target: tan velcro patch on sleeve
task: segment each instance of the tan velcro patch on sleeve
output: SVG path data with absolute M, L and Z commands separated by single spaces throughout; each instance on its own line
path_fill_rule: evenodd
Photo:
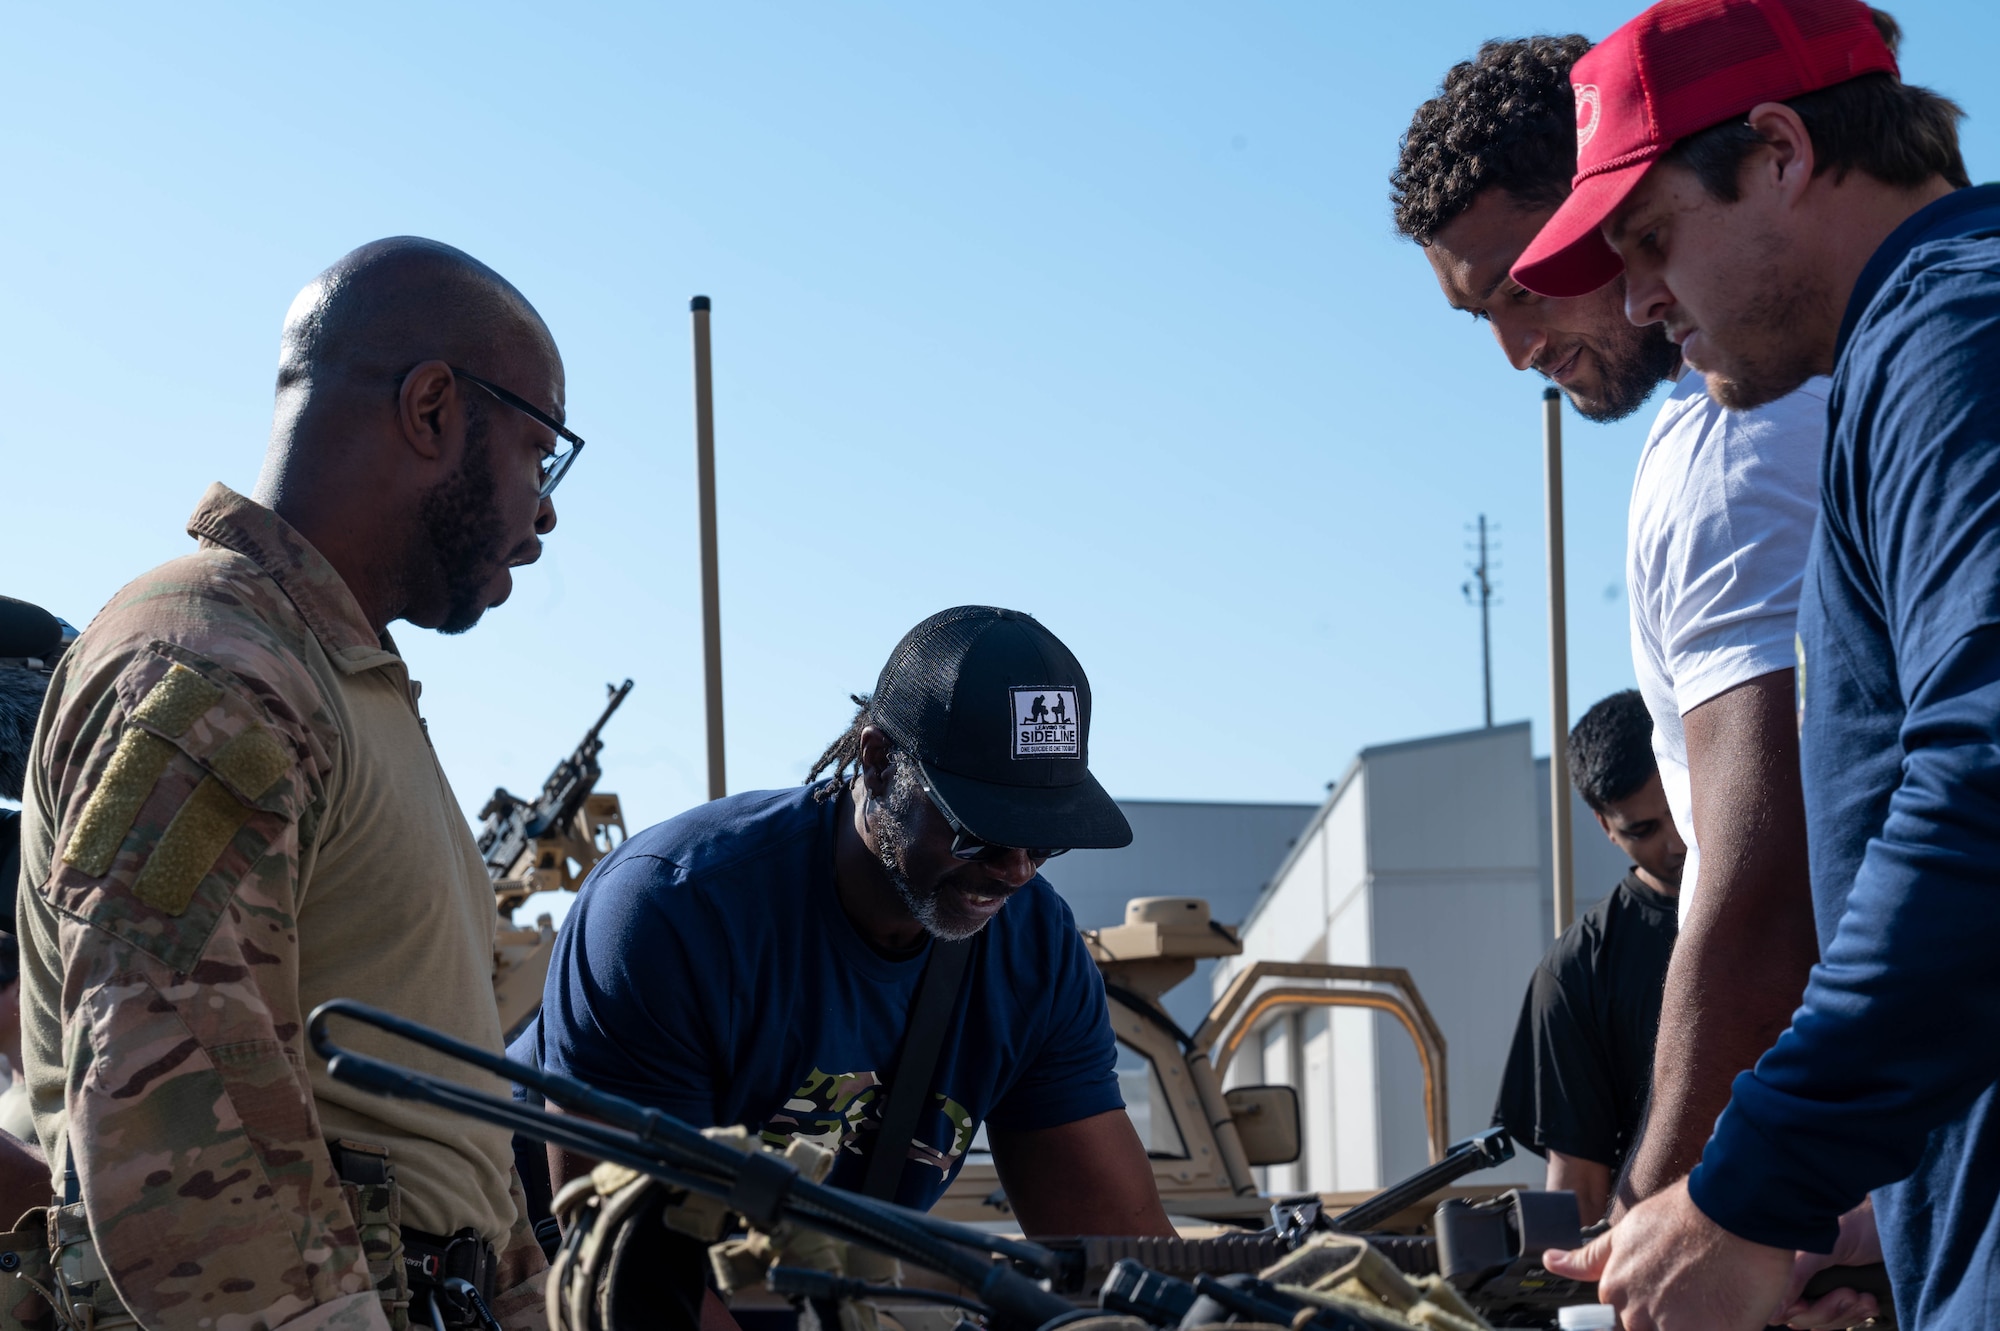
M 264 726 L 254 725 L 229 741 L 208 764 L 212 771 L 249 799 L 259 799 L 290 771 L 294 764 L 293 756 L 284 743 Z
M 158 783 L 176 748 L 172 743 L 144 730 L 133 728 L 125 730 L 107 767 L 83 809 L 63 853 L 63 861 L 90 877 L 100 877 L 107 873 L 148 795 Z
M 134 895 L 143 903 L 176 917 L 186 910 L 194 892 L 251 812 L 214 776 L 205 777 L 171 821 L 132 885 Z
M 222 689 L 185 665 L 175 663 L 149 691 L 132 713 L 132 718 L 165 735 L 179 737 L 198 717 L 222 700 Z

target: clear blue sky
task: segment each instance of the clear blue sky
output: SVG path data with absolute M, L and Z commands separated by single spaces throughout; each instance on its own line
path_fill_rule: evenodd
M 1093 767 L 1119 796 L 1311 801 L 1361 745 L 1479 724 L 1478 615 L 1461 600 L 1467 526 L 1482 510 L 1501 526 L 1503 599 L 1495 614 L 1496 711 L 1547 738 L 1538 380 L 1509 370 L 1482 328 L 1442 307 L 1420 253 L 1390 231 L 1385 179 L 1410 111 L 1482 37 L 1573 29 L 1602 37 L 1633 3 L 759 5 L 440 4 L 11 6 L 0 273 L 8 550 L 0 587 L 82 623 L 129 577 L 188 548 L 181 525 L 209 480 L 250 488 L 266 438 L 279 322 L 294 291 L 348 247 L 390 233 L 423 233 L 465 248 L 512 278 L 545 314 L 568 359 L 570 419 L 591 446 L 560 493 L 560 527 L 509 603 L 462 639 L 402 630 L 446 768 L 471 809 L 496 782 L 530 790 L 595 714 L 607 679 L 639 681 L 608 739 L 605 781 L 642 825 L 702 798 L 703 759 L 687 297 L 713 296 L 731 788 L 796 782 L 909 624 L 950 603 L 993 602 L 1035 612 L 1080 655 L 1096 689 Z M 1631 683 L 1622 566 L 1625 499 L 1648 413 L 1611 428 L 1568 418 L 1572 707 Z M 1994 170 L 2000 18 L 1991 4 L 1903 0 L 1906 74 L 1963 100 L 1974 178 Z

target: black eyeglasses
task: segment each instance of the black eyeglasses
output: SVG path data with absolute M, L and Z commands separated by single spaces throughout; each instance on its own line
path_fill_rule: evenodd
M 451 366 L 454 374 L 480 387 L 503 403 L 512 407 L 554 432 L 558 437 L 572 445 L 568 450 L 544 458 L 540 465 L 541 482 L 539 496 L 545 499 L 552 494 L 583 448 L 585 440 L 521 397 L 497 385 L 456 366 Z
M 932 805 L 955 833 L 950 849 L 951 854 L 962 861 L 981 862 L 993 860 L 1020 850 L 1037 866 L 1052 858 L 1066 854 L 1070 848 L 1037 848 L 1011 847 L 985 841 L 971 834 L 956 817 L 952 815 L 926 781 L 922 786 Z

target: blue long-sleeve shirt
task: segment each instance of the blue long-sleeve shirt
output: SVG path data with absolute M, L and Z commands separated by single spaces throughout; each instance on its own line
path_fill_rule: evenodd
M 1956 1328 L 1990 1324 L 2000 1303 L 2000 792 L 2000 185 L 1958 191 L 1920 211 L 1888 238 L 1866 267 L 1842 321 L 1822 475 L 1822 511 L 1808 563 L 1799 621 L 1805 711 L 1802 750 L 1814 897 L 1822 954 L 1790 1029 L 1736 1086 L 1689 1186 L 1697 1206 L 1729 1231 L 1761 1243 L 1827 1252 L 1839 1214 L 1873 1191 L 1903 1326 Z

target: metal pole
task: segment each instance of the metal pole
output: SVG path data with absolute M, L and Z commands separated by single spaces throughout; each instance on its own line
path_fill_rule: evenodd
M 1490 612 L 1491 586 L 1489 574 L 1486 515 L 1479 515 L 1479 575 L 1481 595 L 1482 671 L 1485 728 L 1493 727 L 1490 643 Z
M 1559 937 L 1575 916 L 1567 750 L 1568 712 L 1561 401 L 1560 390 L 1550 386 L 1543 394 L 1543 416 L 1548 574 L 1551 736 L 1550 779 L 1553 849 L 1554 930 Z
M 690 301 L 693 329 L 697 460 L 707 744 L 708 799 L 719 799 L 726 793 L 716 501 L 710 333 L 710 299 L 697 295 Z
M 1476 588 L 1478 607 L 1481 613 L 1482 688 L 1484 723 L 1489 730 L 1493 725 L 1490 635 L 1490 607 L 1494 589 L 1490 574 L 1488 531 L 1486 516 L 1482 512 L 1478 520 L 1478 559 L 1471 569 L 1473 580 L 1465 583 L 1462 589 L 1469 603 L 1473 602 Z

